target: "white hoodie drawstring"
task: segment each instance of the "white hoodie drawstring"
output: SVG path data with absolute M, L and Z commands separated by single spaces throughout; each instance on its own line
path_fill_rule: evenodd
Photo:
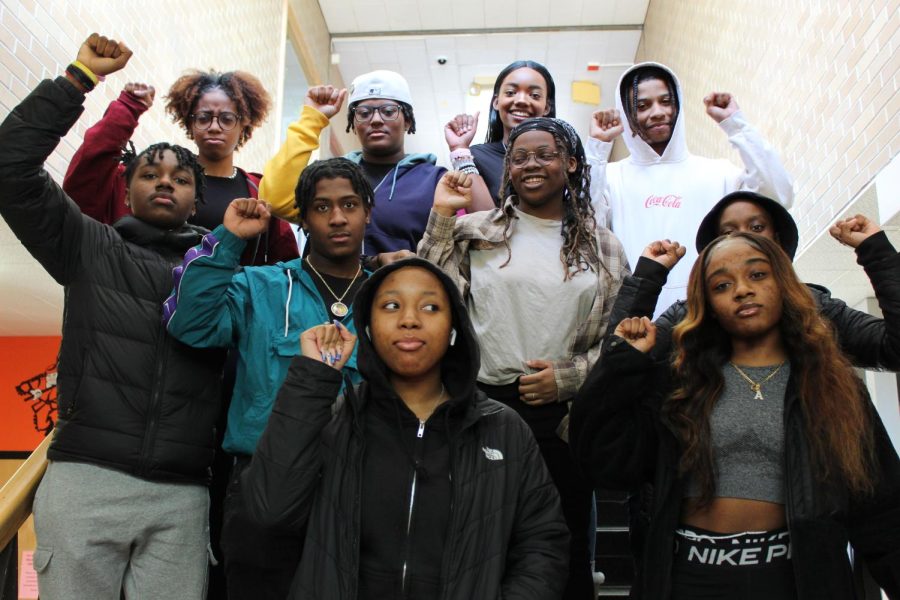
M 291 274 L 289 269 L 286 269 L 285 272 L 287 276 L 288 280 L 288 289 L 287 300 L 285 306 L 285 315 L 284 336 L 286 337 L 288 333 L 289 324 L 290 304 L 292 293 L 292 279 Z

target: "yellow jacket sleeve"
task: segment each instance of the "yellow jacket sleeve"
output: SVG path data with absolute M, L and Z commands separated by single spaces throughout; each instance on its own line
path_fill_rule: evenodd
M 321 132 L 329 123 L 329 119 L 319 111 L 309 106 L 303 105 L 300 118 L 289 126 L 286 138 L 278 152 L 266 163 L 259 189 L 259 197 L 268 202 L 274 215 L 291 222 L 299 224 L 299 211 L 295 203 L 294 195 L 300 174 L 307 165 L 313 152 L 319 147 L 319 137 Z

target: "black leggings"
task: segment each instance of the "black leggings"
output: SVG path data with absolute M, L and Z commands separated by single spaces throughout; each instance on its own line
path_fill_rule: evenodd
M 795 600 L 796 596 L 789 535 L 786 529 L 764 532 L 749 532 L 737 534 L 721 534 L 687 526 L 676 531 L 675 558 L 673 566 L 671 600 L 754 600 L 762 598 L 769 600 Z

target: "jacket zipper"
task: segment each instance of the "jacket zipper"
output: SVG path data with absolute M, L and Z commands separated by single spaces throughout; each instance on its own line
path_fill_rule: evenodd
M 416 436 L 417 440 L 415 446 L 413 472 L 410 488 L 408 508 L 404 559 L 402 568 L 401 583 L 401 595 L 406 595 L 408 565 L 410 550 L 410 537 L 412 520 L 415 506 L 415 499 L 417 478 L 418 455 L 423 443 L 425 428 L 425 421 L 420 420 Z
M 145 476 L 149 472 L 150 454 L 153 444 L 158 424 L 159 410 L 164 384 L 164 377 L 166 368 L 168 341 L 165 325 L 160 322 L 158 326 L 158 331 L 155 354 L 156 370 L 152 386 L 151 399 L 148 409 L 148 413 L 141 453 L 139 460 L 139 472 Z M 180 263 L 169 260 L 169 272 Z
M 140 473 L 145 475 L 149 472 L 150 454 L 157 428 L 159 408 L 161 401 L 167 354 L 166 332 L 164 327 L 161 323 L 157 340 L 155 357 L 156 361 L 156 367 L 148 413 L 140 459 Z

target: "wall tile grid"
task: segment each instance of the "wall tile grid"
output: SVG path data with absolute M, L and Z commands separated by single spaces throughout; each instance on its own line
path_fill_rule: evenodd
M 741 164 L 721 131 L 706 114 L 701 99 L 712 90 L 733 92 L 749 120 L 779 152 L 795 182 L 795 203 L 792 212 L 800 227 L 801 243 L 810 242 L 900 149 L 900 0 L 794 0 L 790 2 L 763 0 L 722 3 L 714 0 L 653 0 L 650 4 L 636 61 L 656 60 L 672 67 L 681 80 L 684 93 L 683 111 L 687 121 L 690 150 L 704 156 L 727 156 Z
M 172 141 L 194 149 L 193 145 L 165 114 L 163 97 L 170 84 L 187 69 L 245 70 L 257 76 L 273 97 L 273 107 L 268 120 L 237 155 L 236 164 L 251 171 L 260 171 L 275 147 L 277 120 L 276 97 L 282 66 L 281 52 L 284 36 L 285 5 L 283 0 L 245 0 L 225 3 L 203 0 L 188 3 L 163 0 L 148 2 L 85 0 L 0 0 L 0 118 L 4 117 L 42 79 L 60 74 L 75 56 L 82 41 L 94 31 L 124 40 L 135 53 L 125 70 L 111 76 L 88 95 L 85 113 L 48 161 L 47 168 L 57 181 L 61 181 L 69 160 L 82 141 L 84 131 L 100 118 L 109 102 L 116 98 L 127 81 L 145 81 L 156 86 L 156 100 L 151 110 L 142 117 L 134 141 L 138 149 L 157 141 Z

